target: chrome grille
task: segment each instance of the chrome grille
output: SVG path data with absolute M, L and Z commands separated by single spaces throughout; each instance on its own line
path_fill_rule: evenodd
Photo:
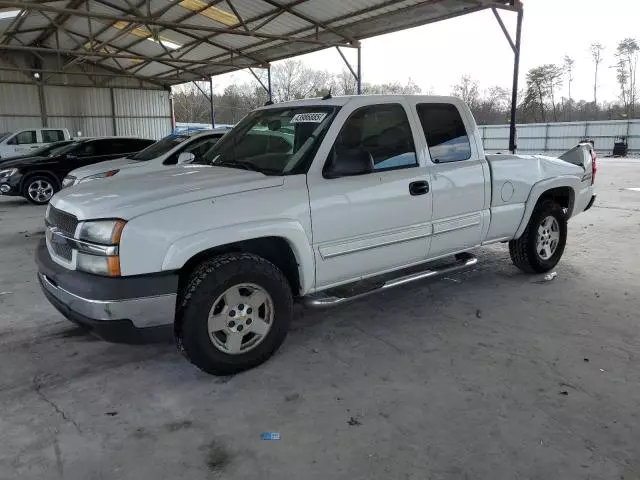
M 47 212 L 47 215 L 45 219 L 46 225 L 58 228 L 63 233 L 73 237 L 78 223 L 77 218 L 73 215 L 62 211 L 50 206 Z
M 58 256 L 68 261 L 72 261 L 72 248 L 67 244 L 56 243 L 52 243 L 52 248 L 54 253 Z

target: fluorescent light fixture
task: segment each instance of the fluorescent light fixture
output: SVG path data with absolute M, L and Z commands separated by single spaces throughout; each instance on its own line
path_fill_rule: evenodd
M 166 37 L 158 36 L 158 38 L 153 38 L 153 34 L 147 27 L 141 26 L 137 26 L 127 32 L 138 37 L 147 39 L 149 41 L 162 45 L 168 49 L 174 50 L 182 47 L 182 45 L 170 40 Z M 119 21 L 111 25 L 115 28 L 120 30 L 124 30 L 129 27 L 129 23 L 123 21 Z
M 0 10 L 0 20 L 14 18 L 18 16 L 22 13 L 22 10 Z
M 199 14 L 228 26 L 236 25 L 240 22 L 236 15 L 214 6 L 207 7 L 208 4 L 202 0 L 182 0 L 179 5 L 190 11 L 199 12 Z

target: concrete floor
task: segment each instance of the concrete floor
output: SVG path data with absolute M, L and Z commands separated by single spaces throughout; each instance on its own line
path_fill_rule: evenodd
M 36 282 L 32 250 L 43 233 L 43 210 L 18 199 L 0 198 L 0 479 L 106 479 L 293 479 L 640 479 L 640 259 L 640 192 L 623 189 L 640 186 L 640 161 L 601 159 L 597 182 L 599 197 L 596 207 L 570 222 L 568 247 L 552 282 L 522 274 L 511 265 L 503 245 L 479 250 L 479 268 L 434 282 L 412 286 L 330 311 L 300 311 L 281 351 L 266 365 L 234 377 L 218 378 L 205 375 L 186 362 L 170 344 L 131 346 L 104 343 L 76 329 L 46 302 Z M 261 441 L 261 432 L 280 432 L 280 441 Z

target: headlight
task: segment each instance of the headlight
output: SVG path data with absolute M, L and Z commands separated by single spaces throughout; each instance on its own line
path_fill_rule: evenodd
M 10 177 L 14 175 L 18 172 L 18 169 L 16 168 L 11 168 L 13 169 L 8 169 L 0 170 L 0 178 L 6 178 Z
M 82 224 L 79 234 L 79 239 L 84 241 L 96 243 L 104 245 L 115 245 L 119 244 L 121 234 L 126 222 L 122 220 L 117 219 L 113 220 L 109 220 L 87 221 Z
M 62 188 L 66 188 L 73 185 L 76 181 L 77 180 L 76 177 L 69 175 L 64 178 L 62 184 Z
M 111 177 L 117 174 L 119 171 L 117 168 L 116 170 L 112 170 L 96 174 L 80 179 L 78 183 L 82 183 L 98 179 L 101 179 Z
M 80 228 L 79 237 L 76 269 L 83 271 L 99 275 L 112 276 L 120 276 L 119 244 L 122 232 L 126 222 L 119 219 L 114 219 L 110 220 L 84 221 Z

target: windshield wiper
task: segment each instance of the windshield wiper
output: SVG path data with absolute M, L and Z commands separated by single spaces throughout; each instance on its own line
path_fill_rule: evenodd
M 252 164 L 247 162 L 240 161 L 234 160 L 224 160 L 213 163 L 212 166 L 227 166 L 231 168 L 240 168 L 246 170 L 262 173 L 262 171 Z

